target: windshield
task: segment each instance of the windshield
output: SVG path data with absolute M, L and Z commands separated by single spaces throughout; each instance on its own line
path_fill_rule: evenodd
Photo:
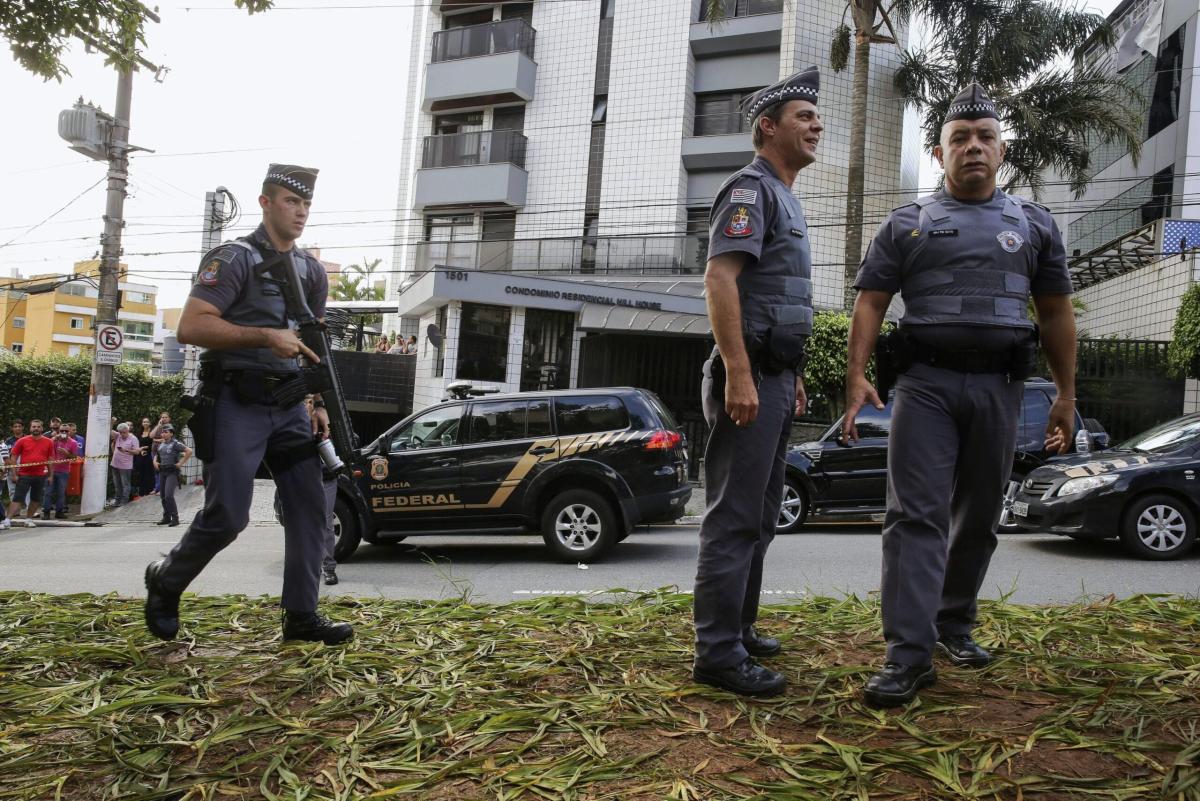
M 1153 428 L 1121 444 L 1118 449 L 1155 453 L 1167 453 L 1200 443 L 1200 417 L 1190 417 L 1172 421 Z

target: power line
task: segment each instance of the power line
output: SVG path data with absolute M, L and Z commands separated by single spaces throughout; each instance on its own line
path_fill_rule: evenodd
M 41 221 L 35 224 L 0 246 L 1 250 L 13 244 L 18 239 L 38 228 L 68 208 L 101 183 L 108 177 L 103 175 L 102 177 L 75 196 L 66 204 Z

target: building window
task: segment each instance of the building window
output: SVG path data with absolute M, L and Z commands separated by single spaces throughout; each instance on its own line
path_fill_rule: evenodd
M 123 358 L 124 363 L 151 365 L 152 355 L 150 350 L 126 349 L 125 348 Z
M 149 304 L 153 304 L 155 299 L 154 294 L 136 291 L 126 291 L 124 294 L 124 300 L 128 303 Z
M 607 106 L 607 95 L 595 96 L 592 123 L 604 123 L 606 120 Z
M 521 391 L 569 389 L 571 356 L 575 324 L 574 312 L 566 312 L 528 308 L 526 312 L 522 356 Z
M 447 334 L 447 327 L 448 307 L 444 305 L 438 309 L 435 324 L 439 333 L 439 336 L 436 342 L 430 340 L 434 347 L 434 356 L 433 377 L 444 377 L 444 345 Z
M 457 269 L 474 269 L 476 265 L 476 253 L 477 247 L 474 214 L 463 215 L 432 215 L 425 218 L 425 242 L 421 243 L 419 251 L 419 271 L 448 268 Z
M 1177 120 L 1182 86 L 1183 54 L 1183 41 L 1184 27 L 1180 27 L 1168 37 L 1161 47 L 1155 61 L 1154 72 L 1155 76 L 1153 92 L 1147 117 L 1147 138 L 1152 137 Z
M 458 355 L 455 378 L 462 379 L 502 382 L 506 379 L 511 311 L 510 307 L 463 303 L 459 328 Z
M 1152 182 L 1150 199 L 1142 205 L 1141 214 L 1142 226 L 1171 215 L 1174 178 L 1174 166 L 1163 169 L 1154 175 Z
M 743 104 L 748 97 L 759 90 L 747 89 L 733 92 L 707 93 L 697 93 L 696 98 L 696 107 L 694 125 L 694 136 L 722 135 L 744 133 L 750 130 L 743 111 Z
M 10 346 L 10 350 L 15 353 L 23 353 L 23 343 L 12 343 Z
M 783 9 L 783 0 L 724 0 L 723 4 L 726 18 L 749 16 L 760 14 L 781 13 Z M 700 6 L 700 22 L 707 21 L 708 2 L 702 2 Z
M 121 327 L 126 339 L 131 341 L 148 343 L 153 341 L 154 327 L 152 323 L 146 322 L 140 322 L 122 321 Z
M 609 19 L 614 16 L 616 0 L 601 0 L 601 8 L 600 15 L 602 19 Z
M 69 321 L 69 328 L 73 330 L 79 330 L 83 329 L 84 325 L 84 318 L 78 317 L 71 317 Z
M 25 322 L 26 322 L 24 317 L 14 317 L 12 323 L 13 327 L 17 329 L 21 329 L 25 328 Z
M 87 292 L 88 288 L 86 284 L 76 282 L 64 284 L 57 289 L 62 294 L 82 297 L 87 296 Z
M 706 207 L 689 207 L 687 211 L 687 222 L 683 264 L 681 272 L 685 274 L 692 273 L 704 273 L 707 263 L 709 243 L 709 224 L 710 210 Z

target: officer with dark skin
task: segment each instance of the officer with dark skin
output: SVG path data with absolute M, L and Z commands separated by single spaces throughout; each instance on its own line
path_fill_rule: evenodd
M 150 632 L 163 639 L 173 639 L 178 632 L 180 594 L 218 552 L 231 543 L 247 525 L 256 471 L 264 459 L 271 470 L 286 514 L 284 572 L 282 596 L 284 639 L 316 641 L 331 645 L 349 640 L 354 632 L 349 624 L 332 622 L 316 611 L 324 550 L 326 515 L 321 463 L 313 437 L 328 435 L 329 417 L 318 396 L 311 419 L 305 408 L 298 356 L 317 364 L 319 358 L 303 344 L 293 327 L 279 282 L 266 269 L 279 253 L 295 265 L 309 310 L 320 319 L 324 312 L 329 283 L 321 263 L 294 244 L 303 231 L 310 210 L 317 169 L 272 164 L 268 170 L 259 200 L 264 221 L 250 236 L 224 244 L 205 256 L 178 326 L 178 341 L 206 348 L 201 357 L 202 394 L 215 399 L 208 430 L 212 446 L 210 459 L 199 444 L 203 431 L 193 426 L 199 455 L 208 462 L 204 506 L 168 556 L 147 566 L 145 619 Z
M 785 677 L 754 660 L 780 652 L 779 640 L 759 635 L 755 629 L 766 549 L 773 538 L 782 500 L 786 447 L 794 414 L 803 414 L 806 399 L 802 375 L 804 346 L 812 326 L 811 252 L 803 209 L 791 190 L 798 171 L 814 162 L 823 127 L 817 109 L 819 72 L 811 67 L 755 94 L 746 106 L 757 158 L 729 179 L 718 193 L 711 210 L 709 257 L 705 277 L 708 312 L 717 348 L 705 364 L 702 399 L 710 432 L 705 455 L 707 509 L 700 531 L 700 548 L 694 598 L 696 649 L 693 672 L 694 680 L 744 695 L 769 696 L 783 691 Z
M 973 83 L 951 101 L 934 154 L 945 170 L 945 189 L 894 210 L 873 238 L 856 279 L 857 295 L 849 338 L 847 409 L 842 434 L 848 443 L 856 440 L 855 416 L 865 404 L 884 405 L 864 373 L 894 292 L 900 291 L 905 308 L 896 339 L 902 343 L 888 454 L 888 496 L 883 534 L 882 611 L 887 663 L 865 684 L 864 698 L 876 706 L 903 705 L 937 678 L 932 662 L 935 648 L 956 666 L 977 667 L 989 664 L 994 657 L 972 639 L 978 593 L 997 542 L 996 531 L 1005 486 L 1010 477 L 1025 374 L 1029 373 L 1037 335 L 1026 310 L 1032 296 L 1042 343 L 1057 390 L 1045 436 L 1047 453 L 1066 452 L 1074 426 L 1076 334 L 1064 245 L 1048 209 L 998 190 L 996 177 L 1006 151 L 995 107 L 982 88 Z

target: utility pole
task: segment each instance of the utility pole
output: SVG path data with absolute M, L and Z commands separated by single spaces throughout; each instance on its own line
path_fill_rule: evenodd
M 221 243 L 225 225 L 236 213 L 237 203 L 225 187 L 219 185 L 215 191 L 206 193 L 201 247 L 202 253 L 207 254 Z M 199 348 L 194 345 L 185 345 L 183 376 L 185 395 L 195 395 L 199 389 Z M 190 484 L 202 475 L 202 467 L 199 459 L 191 459 L 183 468 L 183 479 Z M 190 448 L 194 445 L 190 431 L 180 431 L 181 437 Z M 231 200 L 234 210 L 233 214 L 226 214 L 226 199 Z
M 108 147 L 108 179 L 96 321 L 97 332 L 103 325 L 116 325 L 119 305 L 119 280 L 122 232 L 124 226 L 123 211 L 127 185 L 130 117 L 133 77 L 132 69 L 126 69 L 119 74 L 116 104 Z M 107 488 L 110 438 L 100 433 L 111 431 L 113 366 L 98 362 L 100 350 L 98 346 L 94 352 L 89 398 L 88 419 L 81 514 L 95 514 L 103 511 Z
M 58 132 L 73 149 L 93 159 L 108 161 L 107 192 L 95 327 L 97 339 L 93 354 L 85 449 L 84 482 L 80 514 L 92 515 L 103 511 L 107 488 L 110 440 L 106 434 L 111 430 L 113 367 L 123 357 L 122 336 L 117 326 L 120 301 L 119 288 L 124 220 L 123 214 L 128 174 L 128 156 L 131 150 L 146 150 L 129 144 L 130 115 L 134 65 L 120 67 L 115 111 L 112 117 L 81 100 L 73 108 L 59 113 Z M 131 60 L 155 73 L 155 79 L 160 81 L 166 71 L 134 53 Z M 110 56 L 116 54 L 87 37 L 83 37 L 85 44 Z M 145 16 L 155 22 L 161 22 L 156 13 L 143 8 Z

